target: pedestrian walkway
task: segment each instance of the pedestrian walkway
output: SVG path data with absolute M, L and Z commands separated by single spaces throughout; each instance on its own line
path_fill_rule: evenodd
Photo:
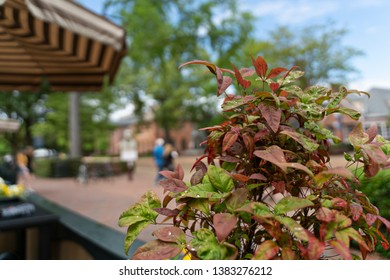
M 97 222 L 119 231 L 126 232 L 126 228 L 120 228 L 118 225 L 118 219 L 121 213 L 131 205 L 138 201 L 145 192 L 152 189 L 161 197 L 164 195 L 161 187 L 155 185 L 155 180 L 157 172 L 152 158 L 141 158 L 137 161 L 137 165 L 133 181 L 129 181 L 126 174 L 121 175 L 108 178 L 91 179 L 87 184 L 81 184 L 74 178 L 41 178 L 37 177 L 33 179 L 31 185 L 33 190 L 41 196 L 70 210 L 76 212 Z M 186 173 L 187 178 L 189 178 L 189 172 L 192 166 L 195 161 L 195 157 L 180 157 L 177 162 L 182 165 Z M 153 226 L 144 231 L 140 238 L 142 240 L 148 240 L 152 239 L 151 234 Z

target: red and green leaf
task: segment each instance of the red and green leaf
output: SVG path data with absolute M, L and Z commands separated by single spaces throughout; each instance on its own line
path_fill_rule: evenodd
M 172 243 L 167 243 L 159 240 L 155 240 L 147 243 L 138 248 L 135 252 L 132 258 L 134 260 L 163 260 L 170 259 L 175 257 L 181 253 L 182 249 L 179 245 Z
M 313 140 L 302 134 L 295 131 L 291 131 L 285 130 L 280 133 L 288 136 L 293 139 L 300 144 L 308 151 L 311 152 L 316 151 L 319 146 L 320 145 Z
M 214 230 L 215 230 L 218 241 L 220 242 L 226 239 L 234 228 L 236 227 L 236 224 L 238 220 L 237 217 L 231 214 L 225 213 L 218 213 L 213 216 L 213 220 Z
M 257 248 L 252 259 L 255 260 L 270 260 L 274 258 L 278 253 L 280 248 L 279 247 L 275 242 L 270 240 L 265 240 L 267 241 L 262 242 Z

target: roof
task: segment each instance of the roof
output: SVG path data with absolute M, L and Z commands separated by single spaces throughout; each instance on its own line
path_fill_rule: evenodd
M 99 91 L 105 82 L 106 77 L 112 82 L 120 64 L 121 59 L 126 55 L 125 32 L 123 28 L 71 1 L 65 0 L 0 0 L 0 90 L 7 91 L 17 90 L 24 91 L 37 91 L 41 90 L 41 85 L 48 81 L 51 91 Z

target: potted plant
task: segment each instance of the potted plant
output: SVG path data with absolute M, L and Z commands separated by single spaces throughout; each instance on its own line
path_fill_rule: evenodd
M 342 259 L 365 258 L 379 242 L 387 250 L 390 246 L 380 230 L 382 226 L 390 231 L 390 222 L 381 216 L 377 208 L 372 205 L 360 188 L 360 182 L 350 169 L 363 166 L 366 176 L 374 176 L 379 169 L 387 167 L 389 157 L 384 152 L 390 145 L 387 141 L 377 141 L 377 130 L 373 127 L 365 131 L 359 121 L 348 137 L 354 148 L 354 155 L 344 154 L 349 164 L 345 167 L 333 167 L 330 162 L 329 141 L 339 142 L 332 132 L 320 126 L 319 122 L 328 115 L 337 113 L 346 115 L 358 121 L 360 115 L 358 111 L 342 106 L 342 102 L 350 93 L 368 94 L 342 87 L 336 92 L 320 85 L 302 89 L 295 82 L 305 74 L 296 67 L 289 69 L 279 67 L 270 69 L 262 57 L 252 58 L 254 68 L 237 69 L 233 64 L 233 70 L 223 69 L 211 63 L 197 60 L 185 63 L 180 67 L 192 64 L 205 65 L 217 78 L 217 95 L 225 95 L 222 107 L 225 121 L 219 125 L 204 128 L 209 134 L 205 144 L 205 154 L 194 163 L 193 172 L 190 182 L 183 182 L 184 172 L 179 165 L 175 171 L 163 171 L 164 180 L 159 184 L 164 188 L 165 196 L 162 200 L 151 190 L 119 217 L 119 225 L 128 227 L 124 248 L 126 252 L 142 230 L 150 224 L 165 224 L 153 233 L 156 239 L 138 248 L 133 256 L 134 259 L 170 259 L 184 253 L 195 259 L 317 259 L 328 258 L 327 249 L 331 249 Z M 233 82 L 234 78 L 237 82 L 237 93 L 227 95 L 226 90 Z M 352 244 L 359 248 L 360 254 L 353 253 Z

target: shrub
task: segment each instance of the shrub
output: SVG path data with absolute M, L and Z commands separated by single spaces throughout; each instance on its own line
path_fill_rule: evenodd
M 182 65 L 196 64 L 205 65 L 217 78 L 217 94 L 225 97 L 222 105 L 225 121 L 218 125 L 204 129 L 209 133 L 205 146 L 204 155 L 195 162 L 193 175 L 188 183 L 183 182 L 184 172 L 180 165 L 174 172 L 162 171 L 166 179 L 160 182 L 166 194 L 162 201 L 153 191 L 147 192 L 139 201 L 120 216 L 118 225 L 128 227 L 124 248 L 126 253 L 142 229 L 151 224 L 171 224 L 154 231 L 155 240 L 147 243 L 136 250 L 133 259 L 161 259 L 172 258 L 184 251 L 194 259 L 319 259 L 326 258 L 326 247 L 332 248 L 344 259 L 360 258 L 350 251 L 351 240 L 359 244 L 362 259 L 380 243 L 386 249 L 390 246 L 380 230 L 382 226 L 390 230 L 390 222 L 379 215 L 377 209 L 360 190 L 359 181 L 347 168 L 330 166 L 328 139 L 339 142 L 332 132 L 317 125 L 325 116 L 335 113 L 345 114 L 356 120 L 360 117 L 359 112 L 342 106 L 341 101 L 352 93 L 367 94 L 359 91 L 350 91 L 343 87 L 337 92 L 321 86 L 313 86 L 303 90 L 294 83 L 304 74 L 295 67 L 289 70 L 281 67 L 268 70 L 268 65 L 262 57 L 252 58 L 254 69 L 246 68 L 229 70 L 219 68 L 211 63 L 203 61 L 192 61 Z M 350 164 L 363 165 L 366 176 L 373 177 L 381 167 L 387 166 L 388 158 L 379 146 L 389 144 L 376 141 L 376 131 L 374 127 L 365 132 L 358 122 L 348 138 L 355 150 L 353 156 L 346 155 Z M 225 90 L 233 83 L 233 77 L 237 82 L 238 93 L 228 95 Z
M 381 216 L 389 220 L 390 218 L 390 170 L 381 170 L 378 174 L 371 178 L 361 178 L 362 185 L 361 189 L 362 189 L 372 203 L 377 206 L 380 211 Z M 382 246 L 377 246 L 377 251 L 386 258 L 390 258 L 390 252 L 383 250 Z

